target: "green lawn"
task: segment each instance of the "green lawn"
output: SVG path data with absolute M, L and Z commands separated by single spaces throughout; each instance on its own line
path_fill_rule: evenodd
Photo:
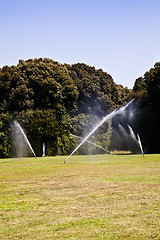
M 127 240 L 137 239 L 141 240 L 160 239 L 160 155 L 146 155 L 143 157 L 140 155 L 90 155 L 88 156 L 73 156 L 64 164 L 65 157 L 26 158 L 20 159 L 0 159 L 0 239 L 4 240 L 9 239 L 28 239 L 30 240 L 35 239 L 39 240 L 44 239 L 112 239 L 129 239 Z

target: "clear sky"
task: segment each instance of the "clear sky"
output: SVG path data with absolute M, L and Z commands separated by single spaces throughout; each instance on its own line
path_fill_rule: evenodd
M 136 78 L 140 77 L 160 60 L 160 0 L 0 0 L 0 67 L 7 65 L 17 65 L 19 59 L 24 59 L 44 57 L 50 58 L 59 62 L 72 64 L 82 62 L 99 69 L 100 68 L 111 75 L 116 83 L 132 88 Z

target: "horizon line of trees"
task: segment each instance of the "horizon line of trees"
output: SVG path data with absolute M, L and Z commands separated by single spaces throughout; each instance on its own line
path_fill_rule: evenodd
M 0 157 L 7 157 L 16 156 L 18 149 L 14 145 L 14 140 L 10 134 L 12 121 L 16 119 L 25 130 L 30 142 L 35 150 L 37 156 L 41 156 L 42 152 L 42 144 L 45 143 L 47 155 L 67 155 L 72 151 L 76 144 L 76 140 L 70 133 L 83 137 L 102 117 L 114 109 L 123 105 L 133 98 L 136 99 L 133 109 L 135 118 L 131 120 L 130 109 L 122 119 L 113 119 L 112 123 L 105 124 L 92 136 L 91 140 L 102 147 L 106 148 L 106 151 L 116 148 L 125 148 L 125 141 L 122 136 L 121 145 L 114 143 L 112 129 L 113 127 L 115 132 L 118 127 L 118 120 L 125 127 L 126 123 L 130 124 L 136 132 L 140 133 L 144 144 L 146 152 L 158 152 L 159 136 L 154 128 L 158 127 L 157 115 L 159 120 L 160 74 L 160 63 L 156 63 L 154 67 L 142 77 L 136 80 L 133 91 L 120 85 L 115 84 L 111 76 L 100 69 L 96 69 L 83 63 L 79 63 L 71 65 L 67 64 L 61 64 L 48 58 L 38 59 L 19 60 L 18 66 L 5 66 L 0 69 Z M 102 149 L 98 149 L 94 146 L 89 146 L 89 153 L 103 153 Z M 152 144 L 147 142 L 148 140 L 147 136 L 151 136 L 153 133 L 152 139 L 157 142 L 156 147 Z M 84 154 L 88 152 L 87 145 L 80 148 L 78 153 Z M 152 117 L 148 120 L 148 115 Z

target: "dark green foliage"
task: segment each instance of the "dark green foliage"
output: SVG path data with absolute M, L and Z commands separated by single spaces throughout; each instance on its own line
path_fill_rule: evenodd
M 119 107 L 127 103 L 128 102 L 131 91 L 131 90 L 126 87 L 125 88 L 121 85 L 117 85 L 118 97 L 117 107 Z M 133 99 L 132 97 L 130 100 Z
M 134 108 L 134 113 L 136 117 L 134 120 L 130 120 L 134 126 L 137 132 L 139 132 L 142 138 L 142 140 L 144 147 L 145 152 L 152 153 L 159 153 L 160 151 L 160 129 L 159 125 L 160 119 L 160 64 L 159 62 L 154 65 L 154 68 L 151 68 L 150 71 L 149 71 L 145 73 L 143 79 L 142 77 L 136 80 L 135 85 L 132 92 L 132 96 L 133 96 L 137 99 L 137 103 L 135 107 Z
M 153 103 L 157 105 L 158 106 L 159 106 L 160 100 L 160 62 L 158 63 L 156 63 L 152 69 L 148 72 L 146 72 L 144 76 L 144 80 L 146 83 L 147 87 L 147 91 L 148 101 L 151 103 Z
M 11 155 L 11 147 L 10 130 L 10 124 L 9 124 L 11 120 L 12 116 L 11 115 L 7 113 L 8 114 L 1 114 L 0 117 L 0 157 L 2 158 L 6 157 L 10 157 Z
M 112 109 L 116 108 L 116 106 L 122 105 L 123 102 L 124 104 L 124 98 L 119 90 L 117 86 L 113 81 L 112 77 L 108 74 L 102 71 L 101 69 L 97 70 L 93 67 L 88 66 L 84 64 L 79 63 L 71 66 L 70 65 L 66 65 L 69 71 L 69 73 L 74 82 L 77 87 L 79 93 L 78 102 L 78 112 L 81 113 L 93 113 L 94 112 L 99 115 L 103 115 L 105 114 Z M 128 92 L 129 94 L 129 89 Z
M 9 112 L 20 111 L 30 109 L 56 109 L 56 113 L 59 115 L 63 114 L 67 111 L 73 112 L 76 108 L 76 102 L 78 93 L 72 79 L 70 77 L 66 68 L 62 65 L 52 60 L 46 59 L 34 59 L 36 60 L 19 61 L 19 64 L 10 68 L 6 67 L 2 68 L 0 75 L 0 90 L 1 88 L 0 97 L 1 102 L 0 109 L 2 111 L 11 111 Z

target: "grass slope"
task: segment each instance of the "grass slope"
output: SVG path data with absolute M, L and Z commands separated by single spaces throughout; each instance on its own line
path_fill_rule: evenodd
M 138 240 L 160 239 L 160 211 L 160 155 L 146 155 L 143 157 L 140 155 L 99 155 L 93 156 L 72 156 L 64 166 L 63 162 L 67 157 L 55 157 L 16 159 L 0 159 L 0 239 L 7 240 L 12 239 L 46 239 L 126 239 L 140 239 Z

